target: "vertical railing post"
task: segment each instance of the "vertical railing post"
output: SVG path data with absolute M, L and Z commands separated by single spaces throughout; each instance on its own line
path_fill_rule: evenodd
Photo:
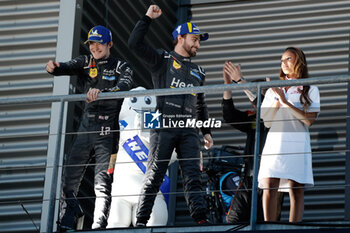
M 52 233 L 53 231 L 55 204 L 56 200 L 57 184 L 59 161 L 61 145 L 63 117 L 64 107 L 65 103 L 62 99 L 60 102 L 58 124 L 56 142 L 56 147 L 55 154 L 52 166 L 52 173 L 50 187 L 48 204 L 49 206 L 48 211 L 47 224 L 46 229 L 47 233 Z
M 255 143 L 254 156 L 253 173 L 252 192 L 251 209 L 250 224 L 250 228 L 252 231 L 256 230 L 257 210 L 257 202 L 258 198 L 257 194 L 258 182 L 257 178 L 258 174 L 259 161 L 260 141 L 260 123 L 261 101 L 261 87 L 259 83 L 257 86 L 257 98 L 256 119 L 256 124 Z
M 345 163 L 345 196 L 344 201 L 345 199 L 344 211 L 345 213 L 344 220 L 349 221 L 350 219 L 350 120 L 348 117 L 350 114 L 350 95 L 349 97 L 350 89 L 350 82 L 348 82 L 347 99 L 347 105 L 346 126 L 346 142 Z M 350 52 L 349 50 L 348 59 L 348 74 L 350 74 Z M 349 41 L 349 47 L 350 45 L 350 39 Z

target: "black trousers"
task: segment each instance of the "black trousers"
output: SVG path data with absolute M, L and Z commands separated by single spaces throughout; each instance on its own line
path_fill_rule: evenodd
M 183 129 L 169 129 L 151 130 L 151 145 L 148 160 L 147 170 L 145 176 L 138 205 L 136 218 L 138 222 L 146 224 L 150 217 L 156 196 L 159 191 L 161 185 L 174 149 L 175 147 L 183 179 L 184 194 L 191 216 L 196 222 L 206 219 L 206 214 L 207 210 L 205 204 L 205 200 L 202 192 L 200 165 L 200 142 L 198 133 L 196 129 L 188 128 Z
M 91 114 L 85 113 L 80 124 L 77 134 L 67 158 L 63 174 L 63 192 L 65 193 L 73 191 L 75 195 L 78 193 L 79 187 L 85 172 L 86 166 L 94 154 L 96 163 L 94 170 L 94 189 L 96 197 L 94 216 L 94 224 L 93 228 L 106 227 L 108 216 L 111 200 L 111 191 L 112 175 L 107 172 L 108 170 L 111 154 L 117 152 L 118 137 L 115 135 L 119 133 L 112 133 L 111 130 L 116 130 L 116 118 L 115 114 L 106 115 L 104 114 Z
M 228 223 L 232 223 L 249 222 L 250 218 L 251 208 L 251 200 L 252 190 L 251 192 L 252 184 L 252 178 L 251 176 L 247 176 L 241 181 L 242 183 L 235 196 L 231 203 L 229 211 L 227 217 L 227 221 Z M 258 190 L 257 211 L 257 221 L 263 221 L 262 197 L 262 190 L 260 189 Z

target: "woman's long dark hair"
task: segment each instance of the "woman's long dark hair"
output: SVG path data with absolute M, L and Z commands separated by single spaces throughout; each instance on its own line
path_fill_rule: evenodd
M 296 56 L 294 68 L 294 74 L 296 74 L 296 78 L 299 79 L 304 79 L 309 77 L 307 63 L 306 58 L 304 53 L 301 49 L 294 47 L 289 47 L 285 49 L 285 52 L 288 51 L 292 52 Z M 311 104 L 311 100 L 308 95 L 309 89 L 310 91 L 310 87 L 308 84 L 307 86 L 303 86 L 303 90 L 301 91 L 300 100 L 300 101 L 303 105 L 303 108 L 305 112 Z M 281 68 L 280 71 L 280 78 L 281 80 L 285 80 L 286 75 Z

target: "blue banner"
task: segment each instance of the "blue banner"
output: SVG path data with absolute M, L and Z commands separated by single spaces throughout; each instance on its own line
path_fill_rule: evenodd
M 146 171 L 146 166 L 142 163 L 147 161 L 148 157 L 149 150 L 148 149 L 141 140 L 137 134 L 133 138 L 129 138 L 123 145 L 124 150 L 125 150 L 136 164 L 141 170 L 144 174 Z M 170 181 L 169 177 L 165 174 L 163 182 L 160 188 L 161 192 L 162 192 L 166 202 L 168 205 L 169 199 L 170 185 Z

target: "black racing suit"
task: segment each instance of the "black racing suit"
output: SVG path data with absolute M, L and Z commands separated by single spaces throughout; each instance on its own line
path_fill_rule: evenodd
M 150 216 L 156 195 L 158 192 L 169 163 L 173 149 L 175 148 L 179 159 L 179 163 L 182 173 L 185 196 L 192 218 L 197 221 L 205 220 L 207 211 L 204 198 L 201 192 L 200 167 L 199 161 L 200 153 L 200 141 L 197 128 L 166 128 L 164 124 L 162 129 L 156 130 L 151 130 L 151 145 L 149 156 L 148 165 L 138 205 L 137 214 L 137 223 L 141 223 L 146 224 Z M 150 69 L 154 88 L 177 88 L 193 86 L 200 86 L 204 84 L 205 76 L 204 70 L 196 64 L 190 62 L 190 58 L 183 57 L 173 51 L 169 53 L 163 50 L 156 50 L 144 43 L 144 37 L 148 30 L 151 20 L 148 16 L 144 16 L 136 25 L 129 38 L 129 45 L 132 50 L 147 63 Z M 204 93 L 198 94 L 189 94 L 183 95 L 161 96 L 157 96 L 157 110 L 162 113 L 163 123 L 174 120 L 185 121 L 188 119 L 196 119 L 204 121 L 208 119 L 208 113 L 204 98 Z M 203 135 L 210 133 L 210 128 L 200 128 Z
M 241 187 L 232 202 L 227 217 L 227 223 L 248 222 L 250 218 L 251 202 L 251 191 L 253 180 L 253 168 L 254 158 L 253 158 L 255 147 L 256 118 L 256 114 L 248 111 L 240 111 L 235 107 L 232 99 L 224 100 L 223 98 L 222 105 L 223 116 L 225 123 L 230 123 L 231 126 L 243 132 L 247 135 L 244 153 L 247 156 L 244 160 L 245 168 Z M 262 122 L 260 125 L 260 154 L 264 146 L 268 130 Z M 257 221 L 263 221 L 262 202 L 262 190 L 259 189 L 258 196 Z
M 85 103 L 85 107 L 79 127 L 78 132 L 69 152 L 63 174 L 63 191 L 66 197 L 77 194 L 86 166 L 91 158 L 92 151 L 94 152 L 96 164 L 95 167 L 94 188 L 96 197 L 93 228 L 105 228 L 108 217 L 111 198 L 110 194 L 111 190 L 112 172 L 108 170 L 110 159 L 112 153 L 117 153 L 119 136 L 119 128 L 118 119 L 123 99 L 110 99 L 108 100 L 99 100 L 89 103 Z M 112 57 L 102 60 L 96 60 L 91 56 L 83 55 L 64 63 L 60 63 L 60 67 L 55 68 L 53 75 L 77 75 L 84 83 L 84 92 L 87 93 L 91 88 L 95 88 L 99 89 L 103 92 L 126 91 L 132 89 L 132 71 L 129 65 L 125 62 Z M 71 209 L 63 207 L 60 218 L 64 217 L 65 211 L 72 211 Z M 80 134 L 82 131 L 87 133 Z M 71 226 L 66 227 L 71 228 Z

